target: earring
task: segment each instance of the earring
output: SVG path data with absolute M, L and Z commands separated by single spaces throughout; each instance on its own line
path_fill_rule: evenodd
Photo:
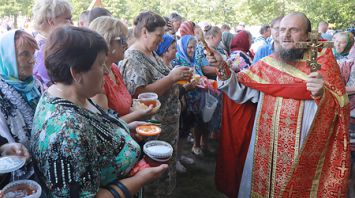
M 115 48 L 114 50 L 112 50 L 111 54 L 115 54 L 116 52 Z

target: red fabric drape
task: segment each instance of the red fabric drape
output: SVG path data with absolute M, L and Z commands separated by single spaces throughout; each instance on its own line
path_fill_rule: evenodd
M 243 104 L 238 104 L 233 101 L 226 95 L 223 96 L 223 113 L 222 120 L 220 141 L 218 155 L 216 164 L 215 179 L 217 189 L 229 197 L 235 198 L 237 196 L 242 174 L 245 160 L 247 154 L 256 111 L 256 105 L 250 102 Z

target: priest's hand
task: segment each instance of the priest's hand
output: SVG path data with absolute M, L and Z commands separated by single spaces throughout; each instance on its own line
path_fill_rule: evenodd
M 313 72 L 308 75 L 308 78 L 306 82 L 307 90 L 310 91 L 313 97 L 321 97 L 323 95 L 324 89 L 324 82 L 323 78 L 321 74 L 317 72 Z
M 209 66 L 219 67 L 217 66 L 221 65 L 222 61 L 223 61 L 223 57 L 217 52 L 215 50 L 211 49 L 211 53 L 210 53 L 205 50 L 204 52 L 209 63 Z

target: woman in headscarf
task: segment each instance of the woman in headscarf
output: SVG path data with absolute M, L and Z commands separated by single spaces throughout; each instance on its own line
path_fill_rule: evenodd
M 195 33 L 194 31 L 195 27 L 195 23 L 191 21 L 186 21 L 182 23 L 179 28 L 179 32 L 181 37 L 182 37 L 186 35 L 194 35 Z
M 333 38 L 335 44 L 334 47 L 333 52 L 338 63 L 339 64 L 346 88 L 347 93 L 349 97 L 350 105 L 350 118 L 349 125 L 350 147 L 351 153 L 352 169 L 354 169 L 355 164 L 355 59 L 350 56 L 349 53 L 350 49 L 354 46 L 354 39 L 352 33 L 348 32 L 338 32 Z M 354 174 L 352 170 L 352 174 Z
M 186 169 L 183 164 L 187 164 L 190 165 L 194 163 L 194 160 L 182 154 L 182 149 L 184 141 L 187 137 L 189 133 L 189 129 L 187 128 L 188 124 L 188 118 L 186 115 L 186 100 L 184 96 L 187 92 L 195 88 L 195 83 L 189 83 L 183 85 L 179 87 L 179 95 L 181 106 L 180 124 L 179 127 L 180 131 L 179 132 L 179 140 L 177 148 L 177 155 L 176 170 L 181 173 L 186 172 Z M 156 52 L 162 59 L 164 63 L 168 68 L 173 69 L 172 62 L 176 57 L 177 50 L 176 45 L 176 40 L 171 36 L 166 33 L 163 37 L 163 41 L 159 45 Z
M 234 38 L 231 43 L 231 52 L 230 57 L 227 61 L 231 62 L 231 67 L 233 71 L 237 72 L 244 69 L 248 68 L 252 63 L 252 56 L 249 50 L 251 46 L 251 36 L 249 32 L 245 31 L 240 31 Z
M 178 40 L 177 44 L 177 48 L 176 59 L 172 62 L 173 66 L 186 66 L 194 68 L 194 72 L 199 75 L 203 76 L 203 71 L 202 73 L 201 65 L 197 65 L 195 61 L 195 53 L 197 42 L 196 38 L 192 35 L 184 35 L 186 36 L 182 36 L 180 40 Z
M 40 82 L 35 80 L 32 75 L 34 62 L 34 53 L 36 49 L 38 49 L 37 43 L 31 35 L 21 30 L 13 30 L 3 34 L 0 39 L 0 121 L 0 135 L 10 143 L 20 143 L 28 148 L 30 141 L 30 134 L 32 127 L 34 113 L 41 94 L 41 86 Z M 21 178 L 26 179 L 32 176 L 34 172 L 32 163 L 29 163 L 21 169 L 17 171 L 16 175 L 20 175 Z
M 41 84 L 33 78 L 32 74 L 34 62 L 34 53 L 36 49 L 38 49 L 37 43 L 31 35 L 21 30 L 14 30 L 4 33 L 0 39 L 0 72 L 1 76 L 0 85 L 0 134 L 8 140 L 8 142 L 18 142 L 28 146 L 34 113 L 36 107 L 41 94 Z
M 226 51 L 228 56 L 230 55 L 231 43 L 235 35 L 231 33 L 227 32 L 223 32 L 222 35 L 221 41 L 219 47 L 225 50 Z
M 194 89 L 196 90 L 191 91 L 186 94 L 187 104 L 187 112 L 189 119 L 188 119 L 192 124 L 188 128 L 194 127 L 194 144 L 192 148 L 192 153 L 196 155 L 202 155 L 203 153 L 202 149 L 207 147 L 207 143 L 208 131 L 213 128 L 210 122 L 205 123 L 202 118 L 202 110 L 204 105 L 206 90 L 200 88 Z M 177 43 L 177 47 L 178 51 L 175 60 L 173 61 L 173 65 L 178 66 L 186 66 L 194 68 L 194 72 L 200 76 L 204 76 L 201 65 L 197 62 L 195 57 L 195 53 L 197 42 L 195 37 L 191 35 L 184 35 Z M 212 119 L 212 123 L 216 119 Z
M 333 37 L 333 40 L 334 44 L 333 53 L 339 65 L 342 61 L 343 62 L 348 59 L 348 56 L 351 49 L 354 44 L 354 35 L 351 34 L 353 33 L 347 32 L 338 32 L 340 33 L 336 33 Z

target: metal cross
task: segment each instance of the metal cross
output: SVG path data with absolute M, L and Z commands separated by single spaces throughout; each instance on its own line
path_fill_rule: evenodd
M 320 69 L 321 65 L 317 62 L 318 52 L 318 48 L 333 48 L 333 42 L 321 41 L 319 41 L 320 35 L 320 33 L 313 31 L 309 33 L 309 42 L 300 42 L 296 43 L 296 48 L 303 49 L 310 49 L 310 60 L 307 60 L 307 64 L 311 67 L 311 72 L 314 72 Z

